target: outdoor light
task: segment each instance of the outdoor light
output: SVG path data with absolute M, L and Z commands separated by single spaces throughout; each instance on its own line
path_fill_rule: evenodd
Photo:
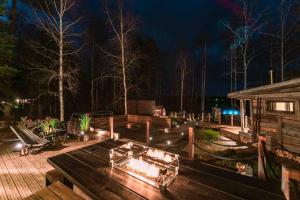
M 132 127 L 130 123 L 128 125 L 127 123 L 127 128 L 130 129 Z
M 20 103 L 20 99 L 18 98 L 15 100 L 18 105 Z
M 16 149 L 21 149 L 23 146 L 23 144 L 21 143 L 17 143 L 16 145 Z
M 184 123 L 185 124 L 187 124 L 186 120 Z
M 163 131 L 166 133 L 170 132 L 169 131 L 167 128 Z
M 176 125 L 177 128 L 179 128 L 179 125 Z
M 5 101 L 2 101 L 2 104 L 5 104 Z
M 181 132 L 182 137 L 184 134 L 184 132 Z
M 151 137 L 148 139 L 152 140 L 154 138 Z
M 200 124 L 196 123 L 194 124 L 197 126 Z
M 168 139 L 167 144 L 170 145 L 171 143 L 170 139 L 169 141 Z

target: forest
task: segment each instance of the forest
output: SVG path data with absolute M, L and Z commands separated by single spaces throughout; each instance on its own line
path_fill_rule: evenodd
M 143 27 L 147 26 L 133 8 L 136 1 L 116 0 L 99 0 L 97 9 L 90 5 L 91 12 L 86 12 L 87 0 L 0 0 L 0 103 L 1 117 L 9 118 L 27 115 L 35 118 L 49 116 L 54 116 L 65 122 L 73 112 L 93 112 L 103 110 L 109 110 L 115 113 L 127 114 L 127 101 L 131 99 L 155 100 L 157 104 L 166 106 L 167 111 L 181 111 L 185 110 L 200 113 L 210 109 L 209 99 L 217 96 L 226 97 L 226 93 L 270 83 L 270 73 L 272 73 L 275 83 L 299 77 L 300 39 L 300 3 L 296 0 L 276 0 L 269 3 L 254 0 L 231 0 L 233 9 L 215 20 L 214 29 L 204 29 L 196 33 L 191 44 L 179 41 L 170 49 L 163 49 L 162 41 L 150 36 Z M 215 46 L 222 47 L 221 55 L 214 52 Z M 194 19 L 191 23 L 195 26 L 205 21 Z M 176 28 L 180 32 L 188 32 L 192 30 Z

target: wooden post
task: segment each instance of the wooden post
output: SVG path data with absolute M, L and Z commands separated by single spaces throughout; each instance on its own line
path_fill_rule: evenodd
M 231 126 L 235 125 L 234 124 L 233 116 L 234 117 L 233 115 L 232 115 L 230 116 L 231 120 Z
M 221 117 L 221 112 L 219 112 L 218 115 L 218 122 L 221 126 L 222 122 Z
M 252 131 L 254 130 L 254 126 L 253 111 L 253 101 L 251 98 L 250 103 L 250 127 Z
M 110 131 L 110 138 L 113 139 L 114 137 L 114 132 L 113 128 L 114 130 L 113 123 L 113 117 L 109 117 L 109 121 Z
M 291 187 L 290 181 L 293 180 L 299 182 L 300 180 L 300 172 L 299 170 L 291 169 L 286 166 L 283 163 L 282 168 L 282 176 L 281 185 L 281 189 L 286 199 L 289 200 L 297 199 L 294 192 L 291 190 L 290 185 Z
M 150 123 L 148 120 L 146 123 L 146 145 L 149 146 L 150 144 Z
M 211 120 L 212 116 L 211 118 L 211 113 L 208 113 L 208 123 L 211 124 Z
M 265 137 L 261 136 L 260 135 L 258 142 L 258 178 L 263 180 L 267 180 L 266 170 L 265 165 L 266 167 L 266 161 L 264 156 L 263 147 L 263 142 L 265 139 Z
M 240 114 L 241 128 L 241 132 L 244 132 L 244 100 L 242 99 L 240 99 Z
M 194 160 L 194 143 L 193 145 L 194 141 L 194 132 L 192 127 L 189 127 L 188 130 L 189 137 L 188 150 L 188 159 L 190 160 Z
M 278 120 L 277 125 L 278 123 L 277 136 L 277 140 L 279 141 L 277 141 L 281 146 L 282 144 L 282 124 L 283 126 L 282 121 L 282 116 L 278 116 Z

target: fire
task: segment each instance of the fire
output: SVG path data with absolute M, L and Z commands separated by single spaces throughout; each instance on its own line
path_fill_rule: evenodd
M 149 177 L 156 178 L 159 176 L 159 168 L 154 165 L 155 164 L 151 164 L 147 162 L 145 162 L 141 157 L 138 159 L 133 159 L 135 158 L 130 159 L 127 165 L 130 168 L 143 174 L 144 174 Z
M 156 159 L 163 160 L 165 162 L 169 163 L 173 161 L 172 157 L 168 154 L 165 153 L 165 152 L 158 150 L 149 149 L 147 152 L 147 156 L 149 156 Z

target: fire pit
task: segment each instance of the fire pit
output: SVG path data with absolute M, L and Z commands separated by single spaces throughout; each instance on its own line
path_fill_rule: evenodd
M 133 176 L 147 183 L 164 191 L 166 188 L 172 181 L 178 173 L 179 168 L 179 164 L 178 155 L 160 150 L 137 144 L 130 142 L 118 147 L 110 150 L 110 162 L 112 167 L 116 168 Z

